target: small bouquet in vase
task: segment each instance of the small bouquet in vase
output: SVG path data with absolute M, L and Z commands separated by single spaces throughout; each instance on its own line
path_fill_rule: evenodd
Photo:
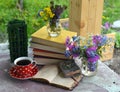
M 105 52 L 105 48 L 106 46 L 110 46 L 112 50 L 114 48 L 111 45 L 111 44 L 113 41 L 113 39 L 106 37 L 108 36 L 102 35 L 92 35 L 87 38 L 87 39 L 83 37 L 79 36 L 75 36 L 71 38 L 67 37 L 65 45 L 66 45 L 66 49 L 65 54 L 66 57 L 71 58 L 71 57 L 75 59 L 77 58 L 76 64 L 77 63 L 79 65 L 82 70 L 82 73 L 87 76 L 90 76 L 95 74 L 97 70 L 98 61 L 100 58 L 101 56 L 102 58 L 102 52 Z
M 51 0 L 50 5 L 50 6 L 44 8 L 44 9 L 39 12 L 39 17 L 40 15 L 41 19 L 42 17 L 45 22 L 49 22 L 49 24 L 47 28 L 48 30 L 48 32 L 51 37 L 55 37 L 59 35 L 61 30 L 61 26 L 59 21 L 60 17 L 60 16 L 67 7 L 64 5 L 63 6 L 59 5 L 55 5 L 53 0 L 52 2 Z

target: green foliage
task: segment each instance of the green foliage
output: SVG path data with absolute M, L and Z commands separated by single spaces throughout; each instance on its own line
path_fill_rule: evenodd
M 2 39 L 7 39 L 7 26 L 8 22 L 14 19 L 18 19 L 25 20 L 26 24 L 27 23 L 28 36 L 29 38 L 31 34 L 40 28 L 44 25 L 46 24 L 44 23 L 43 22 L 40 18 L 40 17 L 37 16 L 37 14 L 39 10 L 44 8 L 44 7 L 49 5 L 49 1 L 51 0 L 23 0 L 24 2 L 24 10 L 21 12 L 16 6 L 17 0 L 7 0 L 9 1 L 4 0 L 0 0 L 0 9 L 1 7 L 0 14 L 0 32 L 4 33 L 2 34 L 0 34 L 0 37 Z M 69 0 L 54 0 L 56 4 L 57 4 L 57 3 L 62 5 L 64 4 L 68 6 L 69 2 Z M 67 11 L 64 12 L 61 17 L 63 18 L 68 17 L 68 8 Z M 2 36 L 1 35 L 6 35 L 5 38 Z
M 118 48 L 120 48 L 120 32 L 117 32 L 116 35 L 115 47 Z
M 101 34 L 106 34 L 114 32 L 116 32 L 116 30 L 111 28 L 107 30 L 103 29 L 102 28 Z
M 120 19 L 120 1 L 118 0 L 104 0 L 104 6 L 103 17 L 103 21 L 102 19 L 103 24 L 106 22 L 108 22 L 112 24 L 113 22 Z M 110 28 L 110 29 L 106 31 L 104 30 L 105 31 L 102 30 L 103 33 L 108 34 L 106 33 L 116 32 L 116 38 L 115 44 L 115 48 L 120 48 L 120 37 L 119 39 L 120 35 L 120 32 L 117 32 L 117 30 L 115 29 Z
M 104 18 L 103 19 L 103 25 L 104 23 L 109 21 L 111 23 L 116 20 L 120 19 L 120 15 L 119 17 L 120 13 L 120 1 L 118 0 L 104 0 L 104 9 L 103 14 Z

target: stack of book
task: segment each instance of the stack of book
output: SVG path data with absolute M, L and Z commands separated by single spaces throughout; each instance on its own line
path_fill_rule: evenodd
M 48 34 L 46 29 L 47 29 L 45 25 L 44 27 L 43 27 L 31 35 L 32 41 L 31 39 L 30 45 L 33 49 L 33 54 L 34 60 L 35 60 L 37 64 L 43 64 L 41 65 L 50 64 L 57 63 L 63 61 L 65 61 L 67 59 L 64 55 L 65 49 L 65 41 L 68 35 L 70 37 L 77 35 L 77 34 L 78 33 L 64 30 L 62 30 L 60 35 L 57 37 L 50 37 Z

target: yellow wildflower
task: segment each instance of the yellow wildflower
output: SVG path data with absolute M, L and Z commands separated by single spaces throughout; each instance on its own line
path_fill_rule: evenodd
M 55 14 L 51 13 L 50 14 L 50 18 L 53 18 Z
M 108 20 L 110 18 L 108 17 L 102 16 L 103 19 Z
M 47 7 L 43 9 L 45 10 L 43 11 L 48 12 L 52 10 L 48 7 Z
M 42 10 L 40 13 L 40 16 L 43 16 L 44 14 L 44 12 Z
M 106 17 L 104 16 L 101 17 L 104 19 L 106 19 Z
M 53 13 L 52 12 L 50 8 L 51 7 L 46 7 L 45 9 L 44 7 L 43 13 L 39 14 L 42 16 L 43 14 L 45 16 L 44 20 L 46 20 L 50 18 L 53 18 L 55 14 Z
M 49 6 L 47 9 L 47 12 L 51 12 L 51 10 Z

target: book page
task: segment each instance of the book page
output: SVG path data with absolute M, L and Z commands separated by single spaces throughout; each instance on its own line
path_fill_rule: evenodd
M 67 78 L 63 77 L 61 73 L 57 75 L 54 79 L 54 80 L 51 81 L 51 83 L 62 87 L 67 87 L 65 88 L 72 89 L 76 84 L 77 86 L 77 82 L 71 78 Z
M 37 74 L 34 76 L 33 75 L 33 80 L 34 78 L 37 79 L 44 79 L 48 81 L 49 81 L 49 84 L 58 74 L 58 69 L 57 65 L 49 65 L 45 66 L 39 70 Z

